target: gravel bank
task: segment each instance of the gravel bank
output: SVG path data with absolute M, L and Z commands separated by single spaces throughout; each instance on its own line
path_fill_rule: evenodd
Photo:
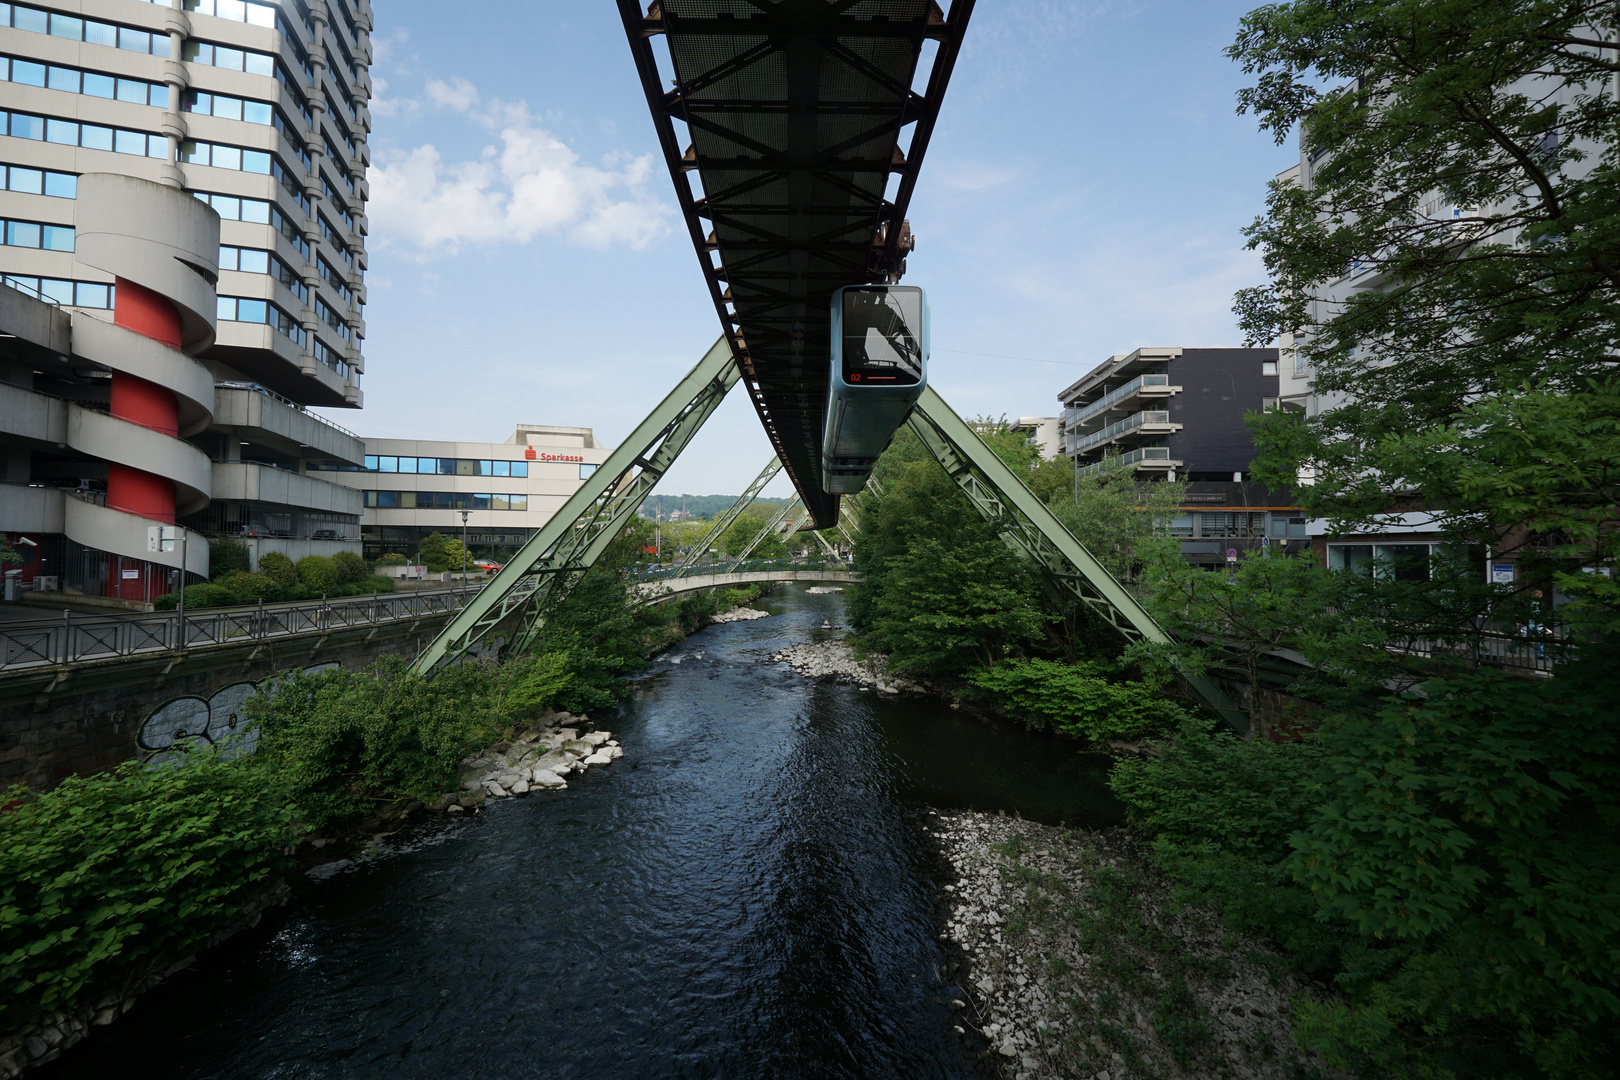
M 1073 831 L 974 812 L 934 813 L 926 826 L 956 879 L 946 886 L 945 935 L 965 965 L 958 979 L 977 999 L 961 1003 L 960 1022 L 980 1034 L 1010 1080 L 1198 1077 L 1279 1080 L 1338 1076 L 1294 1043 L 1291 1031 L 1291 999 L 1328 996 L 1327 990 L 1284 969 L 1267 945 L 1234 937 L 1210 913 L 1171 904 L 1171 887 L 1151 866 L 1125 830 Z
M 859 658 L 846 642 L 839 640 L 801 644 L 781 650 L 771 656 L 769 661 L 787 663 L 802 675 L 812 678 L 827 677 L 842 679 L 888 694 L 896 694 L 902 692 L 929 693 L 928 687 L 890 672 L 885 657 L 875 653 L 865 659 Z

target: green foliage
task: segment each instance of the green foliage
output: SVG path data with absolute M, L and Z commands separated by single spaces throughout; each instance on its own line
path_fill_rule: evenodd
M 1365 1074 L 1435 1077 L 1604 1077 L 1620 1045 L 1620 736 L 1612 723 L 1620 702 L 1612 657 L 1595 651 L 1547 684 L 1484 670 L 1429 681 L 1418 693 L 1341 714 L 1302 744 L 1245 742 L 1190 724 L 1162 746 L 1161 758 L 1119 763 L 1111 784 L 1150 831 L 1164 865 L 1193 891 L 1220 905 L 1231 924 L 1268 934 L 1285 946 L 1297 964 L 1335 979 L 1346 1003 L 1300 1007 L 1297 1034 L 1334 1064 Z
M 1008 709 L 1013 716 L 1030 718 L 1042 727 L 1050 727 L 1062 733 L 1097 741 L 1112 738 L 1128 738 L 1186 721 L 1186 711 L 1146 683 L 1111 680 L 1097 663 L 1065 664 L 1043 659 L 1012 659 L 996 664 L 992 669 L 972 673 L 969 680 Z
M 296 569 L 299 584 L 318 593 L 326 594 L 335 590 L 339 583 L 339 574 L 338 569 L 332 558 L 318 555 L 308 555 L 297 560 Z
M 552 708 L 569 694 L 575 680 L 573 656 L 568 652 L 533 653 L 512 662 L 502 703 L 504 710 L 514 718 L 530 718 Z
M 251 556 L 246 544 L 232 538 L 215 536 L 208 539 L 210 577 L 215 580 L 222 579 L 238 572 L 246 573 L 252 570 Z
M 1610 579 L 1580 572 L 1620 560 L 1615 508 L 1620 501 L 1620 387 L 1613 374 L 1620 307 L 1620 102 L 1610 88 L 1620 66 L 1612 45 L 1620 20 L 1607 0 L 1364 0 L 1295 0 L 1249 13 L 1229 54 L 1260 77 L 1240 98 L 1280 140 L 1298 128 L 1314 161 L 1300 183 L 1273 183 L 1266 214 L 1248 230 L 1251 245 L 1262 250 L 1271 281 L 1239 294 L 1236 311 L 1252 341 L 1293 335 L 1317 394 L 1340 403 L 1308 419 L 1275 412 L 1256 423 L 1260 480 L 1290 485 L 1303 464 L 1313 468 L 1314 482 L 1297 490 L 1305 509 L 1348 530 L 1416 504 L 1427 508 L 1441 532 L 1521 556 L 1523 589 L 1544 588 L 1552 577 L 1579 599 L 1567 613 L 1608 633 L 1620 625 L 1620 588 Z M 1343 302 L 1322 302 L 1353 258 L 1385 279 L 1382 287 L 1353 290 Z
M 187 610 L 209 607 L 237 605 L 243 602 L 239 595 L 223 583 L 202 583 L 188 586 L 184 589 L 185 603 Z M 171 592 L 155 599 L 153 605 L 155 610 L 172 610 L 178 607 L 179 592 Z
M 412 797 L 426 801 L 455 787 L 455 766 L 462 757 L 494 738 L 506 720 L 496 709 L 495 686 L 489 666 L 467 662 L 438 672 L 431 680 L 416 675 L 398 658 L 385 658 L 372 673 L 333 669 L 316 673 L 294 672 L 278 680 L 274 694 L 259 693 L 243 706 L 250 721 L 259 725 L 258 763 L 297 804 L 302 820 L 315 828 L 366 810 L 378 798 Z
M 19 566 L 27 565 L 31 560 L 23 555 L 0 534 L 0 568 L 8 565 Z
M 211 753 L 195 753 L 166 768 L 147 770 L 130 764 L 92 778 L 72 777 L 41 796 L 16 787 L 0 798 L 10 808 L 0 813 L 0 1024 L 11 1026 L 31 1019 L 37 1011 L 70 1008 L 113 983 L 144 975 L 149 965 L 203 940 L 240 907 L 247 892 L 286 864 L 282 852 L 294 836 L 288 803 L 252 769 L 219 760 Z
M 258 558 L 258 572 L 268 577 L 277 584 L 284 587 L 292 587 L 298 583 L 297 569 L 290 558 L 281 552 L 267 552 Z
M 394 579 L 383 575 L 368 575 L 353 585 L 357 595 L 367 595 L 375 593 L 389 593 L 395 590 L 396 584 Z
M 745 513 L 738 517 L 720 538 L 719 545 L 725 555 L 735 557 L 742 553 L 768 523 L 762 507 L 757 513 Z M 750 558 L 766 559 L 787 557 L 789 547 L 778 536 L 770 535 L 760 540 L 750 554 Z
M 1120 465 L 1109 455 L 1102 470 L 1076 477 L 1071 459 L 1040 462 L 1030 477 L 1030 485 L 1069 532 L 1115 576 L 1124 580 L 1138 580 L 1145 565 L 1179 561 L 1179 542 L 1168 534 L 1169 523 L 1181 512 L 1186 483 L 1163 481 L 1137 483 L 1133 467 Z
M 376 560 L 376 565 L 381 566 L 400 566 L 409 565 L 409 561 L 405 555 L 397 552 L 386 553 Z
M 370 569 L 365 560 L 352 551 L 340 551 L 330 557 L 336 572 L 337 583 L 341 585 L 360 582 L 369 575 Z
M 235 596 L 237 603 L 256 603 L 261 600 L 270 601 L 283 599 L 284 590 L 268 576 L 262 573 L 249 573 L 238 571 L 221 580 L 219 584 Z M 192 604 L 188 596 L 188 608 Z
M 458 572 L 470 566 L 470 556 L 459 540 L 445 537 L 437 531 L 423 538 L 419 547 L 419 554 L 423 564 L 429 572 L 438 573 L 450 571 Z

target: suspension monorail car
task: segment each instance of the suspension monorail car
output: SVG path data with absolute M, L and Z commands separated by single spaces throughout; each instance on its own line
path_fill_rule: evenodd
M 863 489 L 875 461 L 910 412 L 925 387 L 930 332 L 928 303 L 921 287 L 893 285 L 865 285 L 840 288 L 833 295 L 831 306 L 831 361 L 823 447 L 823 487 L 829 494 L 852 494 Z

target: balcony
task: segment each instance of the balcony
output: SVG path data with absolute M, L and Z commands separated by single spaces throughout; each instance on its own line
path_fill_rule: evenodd
M 1166 447 L 1149 446 L 1140 448 L 1107 460 L 1079 468 L 1077 472 L 1080 476 L 1096 475 L 1111 467 L 1135 466 L 1136 470 L 1168 470 L 1181 466 L 1184 462 L 1170 457 L 1170 450 Z
M 1168 434 L 1181 428 L 1180 423 L 1172 423 L 1168 411 L 1142 411 L 1111 424 L 1078 440 L 1074 452 L 1083 454 L 1123 438 L 1134 435 L 1155 435 Z
M 1133 398 L 1152 398 L 1167 397 L 1180 391 L 1180 387 L 1171 387 L 1168 374 L 1144 374 L 1109 392 L 1097 400 L 1065 411 L 1065 424 L 1071 427 L 1087 427 L 1109 411 L 1121 407 Z

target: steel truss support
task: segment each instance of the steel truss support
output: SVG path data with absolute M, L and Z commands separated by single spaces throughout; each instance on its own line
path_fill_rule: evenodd
M 985 520 L 993 524 L 1009 547 L 1034 561 L 1052 584 L 1088 605 L 1126 638 L 1163 642 L 1171 640 L 1141 604 L 1067 531 L 1048 509 L 930 386 L 926 388 L 907 422 Z M 1204 673 L 1183 673 L 1197 695 L 1241 735 L 1249 731 L 1248 719 Z
M 511 641 L 518 650 L 526 646 L 540 629 L 546 603 L 567 593 L 606 548 L 740 378 L 728 341 L 722 337 L 651 413 L 418 657 L 412 668 L 422 675 L 476 647 L 511 617 L 519 623 Z
M 739 498 L 719 517 L 700 543 L 688 552 L 687 556 L 676 569 L 677 575 L 682 574 L 696 563 L 725 532 L 747 506 L 751 504 L 768 482 L 782 470 L 782 464 L 779 457 L 773 455 L 765 467 Z
M 783 506 L 750 540 L 743 550 L 722 572 L 731 573 L 746 560 L 767 535 L 774 535 L 784 540 L 803 525 L 808 515 L 801 499 L 795 497 Z

